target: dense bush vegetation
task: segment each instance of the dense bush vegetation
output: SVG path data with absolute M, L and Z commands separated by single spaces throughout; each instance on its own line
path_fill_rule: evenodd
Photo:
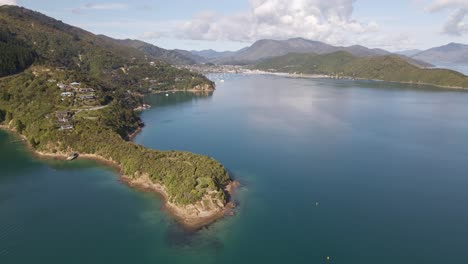
M 179 204 L 187 204 L 200 201 L 205 194 L 224 200 L 224 187 L 229 181 L 229 175 L 221 164 L 211 158 L 186 152 L 171 151 L 167 152 L 152 150 L 125 140 L 128 135 L 140 126 L 140 120 L 132 108 L 142 103 L 138 94 L 149 90 L 188 89 L 200 84 L 214 85 L 201 75 L 184 70 L 179 70 L 164 63 L 150 64 L 143 53 L 133 48 L 123 47 L 87 32 L 67 25 L 38 13 L 23 8 L 7 6 L 0 6 L 0 26 L 6 33 L 0 39 L 0 49 L 5 48 L 0 59 L 0 69 L 6 74 L 20 72 L 34 62 L 33 66 L 18 75 L 0 78 L 0 123 L 8 125 L 27 137 L 32 147 L 42 151 L 67 153 L 73 151 L 98 155 L 118 163 L 126 175 L 133 177 L 148 175 L 152 180 L 165 186 L 172 201 Z M 55 115 L 57 111 L 78 111 L 75 100 L 69 100 L 61 97 L 57 82 L 69 83 L 79 81 L 83 86 L 94 88 L 99 104 L 106 105 L 103 109 L 92 111 L 92 118 L 83 114 L 76 114 L 69 122 L 74 126 L 72 130 L 61 131 Z M 11 47 L 20 42 L 16 48 Z
M 17 40 L 8 32 L 0 30 L 0 77 L 21 72 L 33 63 L 36 56 L 34 52 L 22 42 Z
M 60 91 L 55 85 L 47 81 L 51 76 L 47 73 L 36 75 L 29 71 L 0 81 L 0 121 L 4 120 L 19 132 L 26 136 L 33 147 L 48 152 L 67 152 L 76 151 L 82 153 L 96 154 L 120 164 L 124 174 L 129 176 L 136 177 L 146 174 L 154 181 L 163 184 L 166 188 L 173 202 L 180 204 L 187 204 L 197 202 L 206 194 L 215 191 L 216 198 L 225 199 L 223 189 L 230 179 L 226 171 L 222 165 L 211 158 L 186 152 L 171 151 L 167 152 L 146 149 L 142 146 L 123 140 L 129 133 L 139 127 L 140 120 L 128 105 L 131 105 L 132 98 L 113 94 L 114 98 L 107 108 L 92 113 L 96 118 L 92 120 L 77 117 L 73 119 L 74 129 L 70 131 L 59 131 L 54 115 L 57 110 L 63 109 L 66 103 L 61 101 L 59 95 Z
M 45 64 L 53 68 L 58 67 L 73 71 L 77 80 L 99 79 L 107 88 L 138 89 L 145 88 L 147 92 L 149 88 L 156 89 L 188 89 L 198 84 L 203 83 L 214 85 L 201 75 L 184 70 L 179 70 L 163 62 L 157 60 L 134 48 L 121 45 L 112 39 L 94 35 L 81 29 L 73 27 L 39 13 L 24 8 L 9 6 L 0 6 L 0 27 L 4 33 L 6 51 L 2 53 L 0 60 L 4 59 L 4 63 L 0 63 L 5 69 L 6 75 L 18 72 L 30 65 L 36 59 L 38 64 Z M 143 82 L 145 78 L 154 79 L 161 85 L 152 85 L 149 81 Z M 14 58 L 14 64 L 6 63 Z M 149 62 L 156 62 L 156 65 L 151 66 Z M 16 46 L 17 50 L 13 50 L 11 46 Z M 20 42 L 23 45 L 15 45 Z

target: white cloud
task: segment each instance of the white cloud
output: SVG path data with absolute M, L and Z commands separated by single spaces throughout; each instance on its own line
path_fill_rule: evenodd
M 0 6 L 3 5 L 17 5 L 17 1 L 15 0 L 0 0 Z
M 468 33 L 468 23 L 464 22 L 463 21 L 468 13 L 468 9 L 457 9 L 449 18 L 449 19 L 444 26 L 443 31 L 444 32 L 450 35 L 456 35 L 460 36 L 466 33 Z
M 468 9 L 468 1 L 466 0 L 436 0 L 429 6 L 429 10 L 433 12 L 435 11 L 439 11 L 445 9 L 454 9 L 463 8 Z
M 99 4 L 89 3 L 84 6 L 85 9 L 104 10 L 119 10 L 126 9 L 128 6 L 125 4 L 117 3 Z
M 334 44 L 343 44 L 350 36 L 363 34 L 376 31 L 380 28 L 377 23 L 372 21 L 365 23 L 352 19 L 354 0 L 330 0 L 326 1 L 318 0 L 250 0 L 250 9 L 243 12 L 228 16 L 220 16 L 214 13 L 203 13 L 178 26 L 179 38 L 198 40 L 221 40 L 249 42 L 264 38 L 284 39 L 294 37 L 301 37 L 323 41 Z
M 445 10 L 450 10 L 451 14 L 445 24 L 443 28 L 443 33 L 450 35 L 460 36 L 468 33 L 468 22 L 466 22 L 465 17 L 468 16 L 468 0 L 436 0 L 429 6 L 428 10 L 431 12 L 437 12 Z
M 119 10 L 123 10 L 128 9 L 128 5 L 127 4 L 117 3 L 111 3 L 99 4 L 93 3 L 89 3 L 74 9 L 72 9 L 72 12 L 78 14 L 82 13 L 87 10 L 106 11 Z

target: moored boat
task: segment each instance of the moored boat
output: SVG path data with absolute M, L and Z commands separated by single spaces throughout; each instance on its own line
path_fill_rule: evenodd
M 67 157 L 67 161 L 71 161 L 75 159 L 79 156 L 79 154 L 75 152 L 76 153 L 72 153 Z

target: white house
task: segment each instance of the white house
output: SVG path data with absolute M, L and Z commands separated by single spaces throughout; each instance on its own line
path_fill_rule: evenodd
M 61 95 L 63 97 L 72 97 L 73 95 L 73 93 L 71 92 L 62 92 Z

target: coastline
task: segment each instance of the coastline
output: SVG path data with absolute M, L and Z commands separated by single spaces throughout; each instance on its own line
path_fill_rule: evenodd
M 163 90 L 153 91 L 150 93 L 157 94 L 165 93 L 182 92 L 200 93 L 210 92 L 214 92 L 216 90 L 214 89 L 209 90 L 191 89 L 185 89 L 187 90 L 179 89 L 172 89 L 170 90 Z
M 134 131 L 127 136 L 127 138 L 129 141 L 133 141 L 133 139 L 135 139 L 138 134 L 142 131 L 145 125 L 144 123 L 141 123 L 139 127 Z
M 105 158 L 96 154 L 80 153 L 78 159 L 92 160 L 116 169 L 119 175 L 119 180 L 130 187 L 145 191 L 149 191 L 157 194 L 163 201 L 163 210 L 176 219 L 176 221 L 189 231 L 194 231 L 199 229 L 227 216 L 232 216 L 235 205 L 230 198 L 233 194 L 234 190 L 239 186 L 239 182 L 233 180 L 225 187 L 224 191 L 228 196 L 226 203 L 222 205 L 219 201 L 207 206 L 200 201 L 195 204 L 184 205 L 178 205 L 169 201 L 169 196 L 164 186 L 158 183 L 153 182 L 146 174 L 136 178 L 125 175 L 122 172 L 121 165 L 114 161 Z M 26 140 L 24 144 L 34 157 L 41 159 L 53 159 L 66 161 L 68 154 L 61 152 L 53 153 L 36 150 Z M 0 125 L 0 129 L 19 136 L 25 137 L 6 125 Z M 133 138 L 143 129 L 142 125 L 128 137 Z
M 422 85 L 431 86 L 439 88 L 455 90 L 468 90 L 468 87 L 454 86 L 450 86 L 438 85 L 429 83 L 413 82 L 389 81 L 378 79 L 373 79 L 361 78 L 346 76 L 341 76 L 338 78 L 329 75 L 313 74 L 305 74 L 295 73 L 279 72 L 257 71 L 256 72 L 242 73 L 248 75 L 269 75 L 293 78 L 319 79 L 329 79 L 350 80 L 370 81 L 379 82 L 383 82 L 399 84 L 403 84 Z
M 150 93 L 158 94 L 160 93 L 177 92 L 191 92 L 195 93 L 200 92 L 200 93 L 213 92 L 216 90 L 215 84 L 214 83 L 210 85 L 208 84 L 202 84 L 195 86 L 190 89 L 181 89 L 161 90 L 154 90 Z

